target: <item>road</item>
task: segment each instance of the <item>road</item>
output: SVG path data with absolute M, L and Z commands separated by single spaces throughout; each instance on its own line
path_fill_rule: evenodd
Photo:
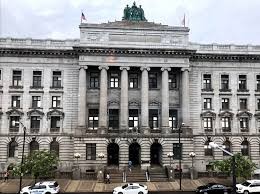
M 195 194 L 195 192 L 191 191 L 150 191 L 149 194 Z M 86 192 L 78 193 L 80 192 L 71 193 L 65 192 L 67 193 L 60 193 L 63 194 L 95 194 L 93 193 L 98 194 L 112 194 L 112 192 Z

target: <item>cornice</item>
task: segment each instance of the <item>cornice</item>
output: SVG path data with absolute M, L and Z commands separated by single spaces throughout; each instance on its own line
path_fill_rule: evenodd
M 220 62 L 256 62 L 260 62 L 260 55 L 252 54 L 234 54 L 216 53 L 195 53 L 191 56 L 190 61 L 202 61 L 213 62 L 211 61 Z

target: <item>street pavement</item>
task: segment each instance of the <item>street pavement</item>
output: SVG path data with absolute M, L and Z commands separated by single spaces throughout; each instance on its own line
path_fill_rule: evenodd
M 69 194 L 74 193 L 78 194 L 83 193 L 85 194 L 88 193 L 112 193 L 113 189 L 118 186 L 125 184 L 123 183 L 113 183 L 113 179 L 111 180 L 111 184 L 107 184 L 96 182 L 98 181 L 81 180 L 57 179 L 56 180 L 60 185 L 61 189 L 61 193 Z M 187 193 L 194 193 L 194 192 L 198 186 L 203 185 L 210 182 L 215 182 L 220 183 L 226 185 L 231 185 L 231 179 L 205 178 L 201 178 L 196 180 L 186 179 L 182 179 L 182 194 Z M 149 193 L 156 193 L 160 192 L 160 194 L 167 193 L 167 194 L 172 193 L 179 193 L 179 179 L 171 182 L 148 182 L 142 183 L 148 186 Z M 17 193 L 19 189 L 19 179 L 11 179 L 5 182 L 1 179 L 0 186 L 0 193 L 4 194 L 8 194 Z M 26 186 L 31 185 L 35 182 L 31 179 L 23 179 L 23 187 Z

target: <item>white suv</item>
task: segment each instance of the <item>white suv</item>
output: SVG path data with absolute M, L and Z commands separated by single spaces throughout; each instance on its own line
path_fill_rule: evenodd
M 55 181 L 46 181 L 42 182 L 39 182 L 32 186 L 28 186 L 23 188 L 20 192 L 20 194 L 58 194 L 60 192 L 60 188 L 59 184 Z
M 249 194 L 250 193 L 256 193 L 260 192 L 260 180 L 248 180 L 240 184 L 238 184 L 236 185 L 237 193 Z

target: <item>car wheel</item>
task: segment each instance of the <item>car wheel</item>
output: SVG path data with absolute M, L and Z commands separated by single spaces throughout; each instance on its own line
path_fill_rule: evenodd
M 47 194 L 52 194 L 50 192 L 46 192 L 48 193 L 44 193 Z
M 120 194 L 124 194 L 121 192 L 117 193 Z
M 249 194 L 249 191 L 244 191 L 244 194 Z
M 139 193 L 138 191 L 138 194 L 142 194 L 144 193 L 140 191 Z

